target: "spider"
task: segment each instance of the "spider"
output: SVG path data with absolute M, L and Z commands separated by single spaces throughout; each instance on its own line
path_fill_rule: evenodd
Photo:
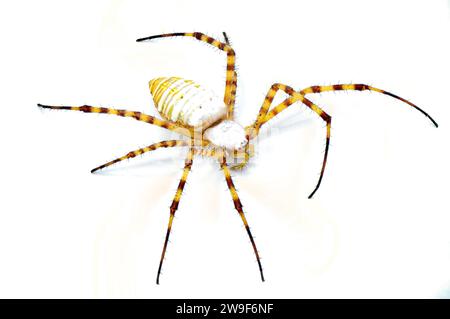
M 324 156 L 318 182 L 308 198 L 312 198 L 321 184 L 326 166 L 330 139 L 331 116 L 307 98 L 306 94 L 334 91 L 375 91 L 397 99 L 420 111 L 438 128 L 436 121 L 423 110 L 409 101 L 387 91 L 364 84 L 340 84 L 324 86 L 311 86 L 298 91 L 287 85 L 276 83 L 270 87 L 254 123 L 245 127 L 235 122 L 233 114 L 237 84 L 237 74 L 235 68 L 235 52 L 229 42 L 227 34 L 223 32 L 224 42 L 220 41 L 199 32 L 191 33 L 172 33 L 155 35 L 135 40 L 139 42 L 166 37 L 190 37 L 210 45 L 226 53 L 227 60 L 225 90 L 223 100 L 209 90 L 202 87 L 193 81 L 177 77 L 161 77 L 150 80 L 149 87 L 156 107 L 161 115 L 162 119 L 134 111 L 85 105 L 81 106 L 54 106 L 38 104 L 40 108 L 79 111 L 87 113 L 100 113 L 132 118 L 176 132 L 189 138 L 162 141 L 130 152 L 118 158 L 92 169 L 92 173 L 124 160 L 161 148 L 188 147 L 183 172 L 170 208 L 170 214 L 155 283 L 159 284 L 161 271 L 173 222 L 195 155 L 210 157 L 217 160 L 223 173 L 235 207 L 244 225 L 252 246 L 258 264 L 261 281 L 265 280 L 259 254 L 230 173 L 230 169 L 240 169 L 246 166 L 251 156 L 254 155 L 252 142 L 259 134 L 261 127 L 297 101 L 308 107 L 326 123 L 326 139 Z M 279 90 L 284 91 L 289 97 L 279 104 L 271 108 L 274 97 Z M 238 165 L 230 165 L 238 161 Z

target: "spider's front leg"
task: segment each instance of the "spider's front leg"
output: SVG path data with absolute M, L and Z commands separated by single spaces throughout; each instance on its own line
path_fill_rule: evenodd
M 248 134 L 252 139 L 258 135 L 260 127 L 269 121 L 282 111 L 298 101 L 300 101 L 320 116 L 326 123 L 327 132 L 325 150 L 323 162 L 319 180 L 313 192 L 307 198 L 311 198 L 319 188 L 322 180 L 326 164 L 329 146 L 331 123 L 331 117 L 319 107 L 305 97 L 305 94 L 324 92 L 328 91 L 351 90 L 362 91 L 367 90 L 381 93 L 390 96 L 403 102 L 418 110 L 423 114 L 438 128 L 438 123 L 426 112 L 414 104 L 407 100 L 387 91 L 364 84 L 341 84 L 326 86 L 312 86 L 297 92 L 290 87 L 282 84 L 274 84 L 267 94 L 258 116 L 254 124 L 245 128 Z M 276 92 L 281 89 L 291 96 L 269 111 L 271 105 Z
M 364 84 L 334 84 L 336 85 L 318 86 L 312 86 L 304 89 L 299 92 L 303 95 L 315 93 L 334 91 L 366 91 L 364 90 L 371 91 L 381 93 L 389 96 L 399 100 L 409 105 L 417 110 L 427 117 L 434 125 L 435 127 L 439 127 L 437 123 L 429 114 L 419 107 L 411 102 L 399 96 L 384 90 Z
M 318 106 L 309 100 L 303 95 L 295 91 L 292 87 L 279 83 L 277 83 L 272 85 L 267 94 L 256 120 L 253 125 L 246 127 L 246 131 L 250 139 L 255 138 L 259 133 L 260 127 L 288 107 L 298 101 L 304 104 L 321 117 L 326 123 L 326 140 L 325 149 L 320 176 L 315 188 L 308 198 L 312 198 L 312 197 L 318 189 L 321 183 L 324 173 L 327 161 L 330 138 L 331 130 L 331 116 L 329 115 Z M 290 95 L 291 96 L 278 105 L 270 110 L 274 98 L 279 89 Z

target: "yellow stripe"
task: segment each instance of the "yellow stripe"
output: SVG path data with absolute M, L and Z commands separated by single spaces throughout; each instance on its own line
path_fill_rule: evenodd
M 149 86 L 150 90 L 152 93 L 152 95 L 157 86 L 164 78 L 161 77 L 159 78 L 152 79 L 149 83 Z
M 160 108 L 160 99 L 162 92 L 164 92 L 167 85 L 167 81 L 168 81 L 172 78 L 163 78 L 155 89 L 153 95 L 154 102 L 158 109 Z
M 161 112 L 168 118 L 170 119 L 170 116 L 173 110 L 174 104 L 175 106 L 176 101 L 174 101 L 175 96 L 180 96 L 181 92 L 181 91 L 190 86 L 193 82 L 194 81 L 187 80 L 183 80 L 184 82 L 181 86 L 175 87 L 171 90 L 171 92 L 167 95 L 166 100 L 167 103 L 163 105 Z
M 171 77 L 161 84 L 160 88 L 159 88 L 154 97 L 154 99 L 156 103 L 159 107 L 163 107 L 162 106 L 160 103 L 160 99 L 165 91 L 175 82 L 180 78 L 175 77 Z
M 183 85 L 184 81 L 183 79 L 178 78 L 177 80 L 172 83 L 167 88 L 162 94 L 161 99 L 163 95 L 164 97 L 164 99 L 160 101 L 160 105 L 159 109 L 162 114 L 166 114 L 166 109 L 169 103 L 172 92 L 174 92 L 175 89 L 176 91 L 176 85 L 181 86 L 179 85 Z
M 159 78 L 154 79 L 150 81 L 150 91 L 153 97 L 154 96 L 156 95 L 156 91 L 160 84 L 166 80 L 168 78 L 163 77 L 159 77 Z

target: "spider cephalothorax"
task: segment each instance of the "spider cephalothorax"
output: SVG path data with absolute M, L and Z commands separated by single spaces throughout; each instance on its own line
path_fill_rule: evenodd
M 42 108 L 80 111 L 88 113 L 103 113 L 132 118 L 176 132 L 189 138 L 185 139 L 162 141 L 130 152 L 123 156 L 95 168 L 91 172 L 99 170 L 121 161 L 159 148 L 180 147 L 188 147 L 188 150 L 182 175 L 170 209 L 169 222 L 157 274 L 158 283 L 174 217 L 195 155 L 211 157 L 217 160 L 223 172 L 236 209 L 242 220 L 252 245 L 259 267 L 261 279 L 264 280 L 259 254 L 245 216 L 244 211 L 230 174 L 230 168 L 243 168 L 253 153 L 251 142 L 259 133 L 262 126 L 288 107 L 297 102 L 304 104 L 319 116 L 326 124 L 326 138 L 325 151 L 319 179 L 309 198 L 313 196 L 321 184 L 327 160 L 331 126 L 331 116 L 307 98 L 307 94 L 331 91 L 349 90 L 378 92 L 399 100 L 416 109 L 429 118 L 437 128 L 437 123 L 424 111 L 412 103 L 394 94 L 365 84 L 340 84 L 325 86 L 313 86 L 297 91 L 287 85 L 276 83 L 272 85 L 266 96 L 254 123 L 244 128 L 235 121 L 233 114 L 237 83 L 237 75 L 235 69 L 235 53 L 229 44 L 227 36 L 223 33 L 225 41 L 221 42 L 202 33 L 174 33 L 159 35 L 138 39 L 137 42 L 164 37 L 192 37 L 200 41 L 205 42 L 227 53 L 227 60 L 225 90 L 223 99 L 192 81 L 176 77 L 159 77 L 150 81 L 149 86 L 156 106 L 163 119 L 159 119 L 141 112 L 85 105 L 81 106 L 52 106 L 37 104 Z M 280 89 L 290 96 L 279 104 L 271 108 L 275 95 Z

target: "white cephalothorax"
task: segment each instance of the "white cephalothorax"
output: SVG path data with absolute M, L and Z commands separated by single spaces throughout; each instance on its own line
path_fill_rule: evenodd
M 207 129 L 204 134 L 205 138 L 212 143 L 217 146 L 226 148 L 228 150 L 241 150 L 247 145 L 247 140 L 245 130 L 242 126 L 235 122 L 230 120 L 225 120 L 214 126 Z

